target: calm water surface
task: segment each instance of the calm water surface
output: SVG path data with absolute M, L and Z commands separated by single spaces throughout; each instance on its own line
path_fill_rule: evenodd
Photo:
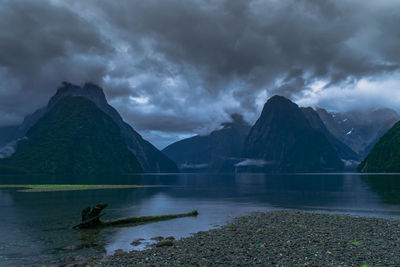
M 234 217 L 248 214 L 255 211 L 265 211 L 279 209 L 291 209 L 400 219 L 400 175 L 319 174 L 285 175 L 251 174 L 221 175 L 204 174 L 152 175 L 89 178 L 85 177 L 5 176 L 0 176 L 0 184 L 135 184 L 168 185 L 160 188 L 90 190 L 83 191 L 28 193 L 19 192 L 15 189 L 0 189 L 0 266 L 19 266 L 37 264 L 50 264 L 62 259 L 78 255 L 89 256 L 99 254 L 109 254 L 118 249 L 128 250 L 145 248 L 142 246 L 135 247 L 130 244 L 135 239 L 144 238 L 147 243 L 153 236 L 174 236 L 178 238 L 189 236 L 193 233 L 225 224 Z M 70 228 L 80 221 L 80 213 L 82 209 L 104 201 L 109 204 L 104 218 L 108 219 L 141 215 L 150 215 L 188 212 L 195 209 L 199 210 L 199 216 L 178 219 L 133 227 L 78 231 Z

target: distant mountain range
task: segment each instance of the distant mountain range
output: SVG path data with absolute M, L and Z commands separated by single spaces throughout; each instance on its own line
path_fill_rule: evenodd
M 231 117 L 232 121 L 221 124 L 222 128 L 214 131 L 207 135 L 199 135 L 176 142 L 166 147 L 163 151 L 168 157 L 175 161 L 182 172 L 231 172 L 235 171 L 235 164 L 241 161 L 241 158 L 243 143 L 251 127 L 243 119 L 241 115 L 233 114 Z
M 381 109 L 370 111 L 352 111 L 340 113 L 329 113 L 323 109 L 317 109 L 316 111 L 329 131 L 333 135 L 339 140 L 345 144 L 358 154 L 363 159 L 369 152 L 382 135 L 386 133 L 400 118 L 399 114 L 395 111 L 391 109 Z
M 330 113 L 323 109 L 301 108 L 289 100 L 281 96 L 273 96 L 266 102 L 259 118 L 253 126 L 244 121 L 240 114 L 232 114 L 230 122 L 223 123 L 219 128 L 207 135 L 199 135 L 179 141 L 168 146 L 161 152 L 143 138 L 130 126 L 124 122 L 116 110 L 108 104 L 102 89 L 95 84 L 87 83 L 81 87 L 64 81 L 47 105 L 25 118 L 22 124 L 18 126 L 0 127 L 0 172 L 5 173 L 25 172 L 30 173 L 69 173 L 78 174 L 146 172 L 150 173 L 167 172 L 172 173 L 180 170 L 186 172 L 244 172 L 249 171 L 278 172 L 330 172 L 353 168 L 363 159 L 359 167 L 359 171 L 392 171 L 397 169 L 395 161 L 387 159 L 384 155 L 397 155 L 397 135 L 400 128 L 397 123 L 386 135 L 384 135 L 400 118 L 394 110 L 386 109 L 365 112 L 353 111 L 342 113 Z M 365 157 L 372 148 L 371 154 Z
M 348 146 L 336 137 L 328 130 L 318 114 L 315 110 L 310 107 L 305 108 L 301 108 L 301 109 L 306 117 L 312 128 L 322 133 L 327 139 L 335 149 L 341 159 L 349 161 L 358 161 L 362 158 Z
M 31 172 L 68 172 L 62 165 L 62 159 L 66 154 L 72 156 L 72 150 L 80 149 L 76 146 L 87 146 L 82 155 L 91 155 L 93 160 L 86 165 L 81 166 L 78 160 L 70 162 L 73 173 L 81 172 L 86 173 L 91 169 L 90 173 L 101 172 L 174 172 L 178 171 L 176 164 L 143 138 L 130 126 L 124 122 L 116 110 L 108 104 L 101 88 L 91 83 L 87 83 L 82 87 L 64 82 L 62 86 L 58 88 L 57 92 L 50 100 L 47 106 L 38 110 L 25 118 L 23 123 L 14 132 L 13 140 L 18 140 L 15 154 L 0 161 L 0 165 L 7 171 L 11 168 Z M 82 132 L 82 141 L 78 137 L 78 121 L 86 119 L 93 131 Z M 33 165 L 39 166 L 43 164 L 33 157 L 33 152 L 42 156 L 36 158 L 43 159 L 48 156 L 47 160 L 56 159 L 50 165 L 57 165 L 46 168 L 37 168 Z M 68 141 L 68 136 L 64 136 L 65 140 L 61 139 L 62 133 L 57 131 L 57 126 L 59 131 L 64 128 L 69 129 L 71 139 L 75 138 L 75 142 Z M 101 146 L 108 149 L 109 159 L 103 152 Z M 114 162 L 115 166 L 109 166 L 109 170 L 101 164 L 106 164 Z M 85 134 L 93 135 L 93 140 L 87 139 Z M 68 113 L 75 115 L 74 120 L 69 119 Z M 69 111 L 63 108 L 67 103 L 70 107 Z M 72 103 L 66 99 L 74 98 Z M 115 129 L 118 129 L 117 133 L 119 137 L 115 135 Z M 124 149 L 120 146 L 122 139 Z M 65 149 L 53 150 L 57 147 Z M 103 132 L 101 136 L 96 131 Z M 129 162 L 124 162 L 124 159 L 129 159 Z M 102 118 L 99 122 L 97 116 Z M 81 104 L 73 104 L 77 101 Z
M 210 172 L 253 171 L 282 172 L 299 172 L 336 171 L 344 168 L 354 170 L 372 146 L 378 141 L 380 136 L 398 120 L 399 116 L 395 111 L 388 109 L 382 109 L 369 112 L 363 112 L 329 113 L 324 109 L 301 108 L 286 98 L 274 95 L 265 105 L 261 115 L 252 128 L 241 119 L 237 120 L 233 118 L 231 123 L 225 125 L 220 129 L 214 131 L 208 135 L 196 136 L 179 141 L 170 145 L 162 151 L 174 160 L 183 172 Z

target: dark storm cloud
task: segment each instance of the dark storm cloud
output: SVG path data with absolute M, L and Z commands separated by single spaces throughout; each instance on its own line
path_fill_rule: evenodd
M 152 1 L 103 2 L 104 16 L 118 28 L 127 42 L 136 46 L 143 46 L 156 55 L 158 60 L 148 61 L 142 69 L 173 76 L 175 71 L 182 75 L 190 85 L 188 91 L 195 87 L 202 87 L 204 98 L 231 93 L 240 104 L 240 109 L 255 111 L 255 102 L 260 90 L 266 90 L 271 94 L 280 94 L 295 99 L 301 97 L 315 81 L 322 80 L 326 81 L 326 87 L 353 84 L 360 79 L 398 70 L 399 64 L 400 12 L 400 4 L 393 1 L 315 1 L 308 0 L 266 1 L 173 1 Z M 183 92 L 183 96 L 189 103 L 196 103 L 199 95 Z
M 104 56 L 111 51 L 98 34 L 96 28 L 74 13 L 44 1 L 32 1 L 8 0 L 0 2 L 0 77 L 1 81 L 0 98 L 0 111 L 3 118 L 10 114 L 20 117 L 32 111 L 46 102 L 57 86 L 63 80 L 69 80 L 79 82 L 87 80 L 101 81 L 105 71 L 105 65 Z
M 247 120 L 254 120 L 267 97 L 273 94 L 282 94 L 302 103 L 335 105 L 335 101 L 341 101 L 337 106 L 346 110 L 354 101 L 346 105 L 337 97 L 340 88 L 358 87 L 361 81 L 388 77 L 396 82 L 389 83 L 395 91 L 400 60 L 400 2 L 391 0 L 374 1 L 370 0 L 281 0 L 198 0 L 184 1 L 178 0 L 62 1 L 33 1 L 3 1 L 0 8 L 0 112 L 3 116 L 3 124 L 32 111 L 35 106 L 43 105 L 62 79 L 80 83 L 90 80 L 103 86 L 110 101 L 134 127 L 143 132 L 196 133 L 210 129 L 229 119 L 229 114 L 242 112 Z M 356 91 L 364 94 L 362 100 L 374 99 L 373 89 Z M 317 92 L 315 83 L 323 82 Z
M 220 91 L 212 82 L 228 81 L 235 75 L 247 81 L 249 86 L 259 87 L 274 80 L 276 76 L 296 71 L 309 72 L 312 78 L 328 78 L 333 84 L 345 80 L 349 77 L 357 78 L 383 71 L 390 71 L 398 68 L 399 14 L 399 5 L 384 7 L 369 1 L 331 1 L 228 1 L 130 1 L 125 3 L 129 8 L 125 8 L 121 16 L 121 2 L 104 2 L 104 10 L 108 11 L 109 18 L 120 29 L 126 30 L 126 38 L 134 43 L 145 39 L 150 40 L 151 49 L 164 56 L 167 62 L 171 62 L 184 69 L 186 64 L 193 65 L 202 76 L 211 79 L 201 81 L 207 85 L 206 89 Z M 378 43 L 374 37 L 382 37 L 382 32 L 387 34 L 392 43 L 386 43 L 384 37 Z M 369 46 L 364 54 L 362 50 L 364 45 Z M 363 37 L 368 44 L 363 43 Z M 372 57 L 371 52 L 376 55 Z

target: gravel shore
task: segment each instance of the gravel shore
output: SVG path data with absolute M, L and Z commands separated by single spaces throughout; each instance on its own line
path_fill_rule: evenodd
M 121 252 L 102 259 L 93 259 L 77 266 L 237 266 L 379 266 L 400 266 L 400 221 L 372 218 L 310 213 L 293 211 L 274 211 L 276 212 L 259 213 L 235 219 L 230 223 L 218 229 L 198 233 L 191 237 L 169 242 L 165 245 L 142 251 Z

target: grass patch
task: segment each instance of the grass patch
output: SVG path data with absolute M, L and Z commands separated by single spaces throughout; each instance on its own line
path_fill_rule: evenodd
M 40 184 L 36 185 L 0 185 L 0 189 L 3 188 L 23 188 L 16 191 L 21 192 L 43 192 L 66 191 L 89 190 L 110 189 L 120 189 L 135 188 L 154 187 L 158 187 L 160 186 L 142 185 L 70 185 L 66 184 L 62 185 L 54 184 Z
M 354 245 L 358 246 L 362 244 L 361 243 L 360 241 L 354 241 L 350 240 L 349 242 L 353 245 Z

